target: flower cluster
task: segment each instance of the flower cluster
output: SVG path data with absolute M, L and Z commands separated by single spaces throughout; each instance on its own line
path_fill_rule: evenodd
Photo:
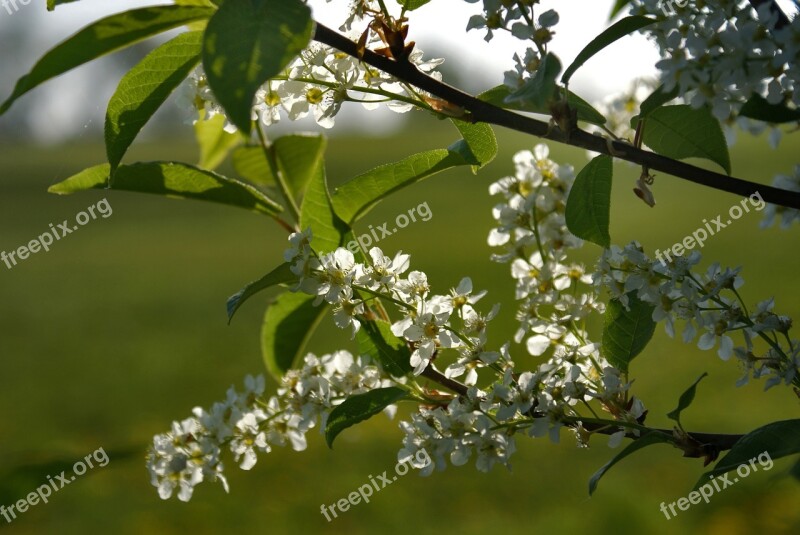
M 558 23 L 560 15 L 554 10 L 550 9 L 540 14 L 534 23 L 533 5 L 536 1 L 526 0 L 515 2 L 507 2 L 500 0 L 482 0 L 483 8 L 482 13 L 473 16 L 469 19 L 467 30 L 476 29 L 487 29 L 485 39 L 488 43 L 493 37 L 495 31 L 499 30 L 506 31 L 515 37 L 522 40 L 533 40 L 538 46 L 543 46 L 551 40 L 554 32 L 550 29 Z M 469 3 L 476 3 L 480 0 L 464 0 Z
M 376 296 L 396 305 L 402 317 L 391 325 L 391 332 L 414 347 L 409 360 L 417 376 L 424 371 L 440 349 L 453 349 L 458 351 L 461 357 L 455 365 L 448 368 L 448 375 L 457 377 L 477 366 L 493 363 L 499 355 L 484 350 L 488 322 L 497 314 L 497 306 L 484 316 L 472 307 L 486 292 L 473 294 L 472 281 L 467 277 L 448 295 L 432 294 L 425 272 L 411 271 L 405 275 L 410 267 L 410 257 L 400 252 L 392 258 L 386 256 L 380 248 L 374 247 L 369 251 L 369 261 L 357 262 L 353 253 L 341 247 L 330 253 L 319 255 L 311 248 L 312 232 L 308 230 L 290 236 L 291 247 L 285 253 L 285 260 L 292 264 L 291 270 L 299 279 L 295 289 L 316 296 L 316 303 L 326 302 L 333 305 L 334 318 L 339 328 L 351 328 L 355 337 L 367 312 L 367 298 Z M 383 307 L 371 312 L 389 320 Z M 474 383 L 475 375 L 471 373 L 468 379 Z
M 290 445 L 296 451 L 306 450 L 306 432 L 319 424 L 323 429 L 330 410 L 348 396 L 393 384 L 376 364 L 371 364 L 368 357 L 355 357 L 345 350 L 319 357 L 308 353 L 301 368 L 289 370 L 282 379 L 276 394 L 266 399 L 264 377 L 246 377 L 244 390 L 240 392 L 231 386 L 224 401 L 214 403 L 209 412 L 199 406 L 193 410 L 193 416 L 172 425 L 171 431 L 155 436 L 148 454 L 147 465 L 153 483 L 162 499 L 168 499 L 177 488 L 180 501 L 189 501 L 195 486 L 204 481 L 220 481 L 227 492 L 228 486 L 223 470 L 222 451 L 228 448 L 241 469 L 249 470 L 257 463 L 257 453 L 269 453 L 272 447 Z M 394 416 L 394 405 L 384 411 L 390 416 Z
M 800 92 L 796 89 L 800 80 L 800 68 L 796 60 L 800 52 L 800 18 L 796 18 L 787 25 L 778 28 L 778 15 L 770 11 L 771 2 L 763 2 L 757 11 L 746 0 L 706 0 L 675 9 L 673 13 L 665 15 L 662 8 L 663 0 L 633 0 L 631 14 L 655 16 L 659 21 L 645 29 L 659 47 L 663 59 L 656 65 L 667 90 L 678 87 L 681 95 L 695 107 L 709 106 L 717 118 L 724 121 L 736 114 L 743 103 L 755 94 L 764 96 L 770 104 L 792 103 L 800 106 Z
M 690 343 L 697 339 L 697 347 L 703 350 L 717 349 L 718 354 L 724 361 L 736 356 L 745 373 L 736 385 L 746 384 L 751 377 L 755 379 L 766 377 L 765 389 L 781 383 L 800 385 L 800 340 L 790 338 L 791 318 L 773 313 L 774 299 L 769 299 L 761 302 L 750 312 L 737 291 L 744 284 L 738 269 L 721 269 L 718 263 L 712 264 L 703 275 L 691 270 L 700 262 L 701 254 L 695 250 L 687 257 L 670 257 L 667 262 L 648 259 L 638 243 L 634 242 L 621 249 L 615 246 L 605 252 L 599 264 L 595 283 L 609 289 L 612 296 L 627 306 L 632 296 L 653 306 L 653 320 L 664 322 L 667 335 L 675 336 L 676 321 L 684 322 L 681 335 L 684 342 Z M 767 345 L 766 351 L 758 352 L 754 343 L 760 339 Z M 738 346 L 734 337 L 742 339 Z
M 573 168 L 556 164 L 549 157 L 547 145 L 538 145 L 532 151 L 521 151 L 514 156 L 515 174 L 490 185 L 490 194 L 502 196 L 503 201 L 494 207 L 493 214 L 498 226 L 491 231 L 488 240 L 489 245 L 503 248 L 505 252 L 493 255 L 493 260 L 511 263 L 511 274 L 516 282 L 516 298 L 521 301 L 517 316 L 520 323 L 514 341 L 520 344 L 524 339 L 529 354 L 549 358 L 534 373 L 524 374 L 516 384 L 500 383 L 496 400 L 508 399 L 503 389 L 509 388 L 513 399 L 536 399 L 536 408 L 545 416 L 534 421 L 530 431 L 535 435 L 550 431 L 555 439 L 562 415 L 574 414 L 571 408 L 580 402 L 596 399 L 619 420 L 637 422 L 644 413 L 644 406 L 637 398 L 628 399 L 628 384 L 621 380 L 618 370 L 610 366 L 600 354 L 598 344 L 591 342 L 584 328 L 585 320 L 593 313 L 601 314 L 605 307 L 598 299 L 591 277 L 582 265 L 569 262 L 566 253 L 568 249 L 582 247 L 582 242 L 568 231 L 565 220 L 566 202 L 574 176 Z
M 357 59 L 320 44 L 316 43 L 301 53 L 282 75 L 268 81 L 256 92 L 251 118 L 267 127 L 278 122 L 284 114 L 291 121 L 299 120 L 311 115 L 322 128 L 332 128 L 337 114 L 344 102 L 359 102 L 368 110 L 376 109 L 381 103 L 385 103 L 388 109 L 398 113 L 408 112 L 416 106 L 425 107 L 425 94 L 383 72 L 368 66 Z M 211 91 L 202 67 L 198 67 L 189 78 L 181 99 L 185 108 L 193 109 L 192 120 L 196 121 L 198 111 L 205 112 L 206 118 L 225 113 Z M 414 49 L 407 59 L 420 70 L 440 80 L 442 74 L 434 70 L 445 61 L 440 59 L 424 60 L 421 49 Z M 235 127 L 228 120 L 226 128 L 229 132 L 235 131 Z M 373 33 L 369 45 L 375 44 L 379 38 Z

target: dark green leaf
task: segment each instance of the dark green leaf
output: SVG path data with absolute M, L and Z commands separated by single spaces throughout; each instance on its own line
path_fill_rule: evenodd
M 198 166 L 205 169 L 211 170 L 215 169 L 224 162 L 231 150 L 243 141 L 243 137 L 239 132 L 230 133 L 224 130 L 226 119 L 223 114 L 216 114 L 210 118 L 197 121 L 194 126 L 195 134 L 200 150 L 200 158 Z
M 649 96 L 643 101 L 640 107 L 640 117 L 646 117 L 653 111 L 674 99 L 679 95 L 679 90 L 677 85 L 670 91 L 665 91 L 664 86 L 661 85 Z
M 168 162 L 148 162 L 120 166 L 117 171 L 111 184 L 107 187 L 110 169 L 108 164 L 99 165 L 85 170 L 49 188 L 50 193 L 67 194 L 90 189 L 108 189 L 157 194 L 172 197 L 210 201 L 240 207 L 270 215 L 280 213 L 282 207 L 251 186 L 236 180 L 182 163 Z
M 587 61 L 596 54 L 611 44 L 628 35 L 656 22 L 656 19 L 640 16 L 630 16 L 622 19 L 615 23 L 605 30 L 590 42 L 578 55 L 573 62 L 566 70 L 561 79 L 562 84 L 567 84 L 574 73 Z
M 366 393 L 351 396 L 332 410 L 328 418 L 325 431 L 327 445 L 331 448 L 336 437 L 345 429 L 366 420 L 382 411 L 389 406 L 407 397 L 406 391 L 396 387 L 374 389 Z
M 601 351 L 602 356 L 612 365 L 624 373 L 628 372 L 629 363 L 646 347 L 654 333 L 656 324 L 652 318 L 654 307 L 638 298 L 635 292 L 627 293 L 629 308 L 628 311 L 618 299 L 614 299 L 609 302 L 605 314 Z
M 542 60 L 537 70 L 532 77 L 527 80 L 524 85 L 507 97 L 506 102 L 511 103 L 521 102 L 537 107 L 545 107 L 552 99 L 556 89 L 556 79 L 562 70 L 562 66 L 558 58 L 553 53 L 547 53 Z
M 251 128 L 251 111 L 256 91 L 268 79 L 279 74 L 309 43 L 313 27 L 310 9 L 300 0 L 225 1 L 209 21 L 206 29 L 203 53 L 203 63 L 210 87 L 231 120 L 242 132 L 249 133 Z
M 761 455 L 773 461 L 786 456 L 800 453 L 800 419 L 775 422 L 768 424 L 749 433 L 737 441 L 731 449 L 715 466 L 712 470 L 702 476 L 695 485 L 695 489 L 708 482 L 710 478 L 723 474 L 736 469 L 741 465 L 747 465 L 751 459 L 757 458 Z
M 551 111 L 548 105 L 539 106 L 535 106 L 528 102 L 505 103 L 505 100 L 511 92 L 506 85 L 499 85 L 477 96 L 482 100 L 503 108 L 514 110 L 550 115 Z M 567 91 L 567 99 L 569 106 L 577 111 L 578 116 L 578 120 L 602 126 L 607 122 L 605 117 L 587 102 L 583 99 L 571 91 Z M 550 101 L 556 101 L 560 99 L 563 89 L 557 87 Z
M 667 414 L 667 417 L 677 422 L 679 426 L 681 426 L 680 417 L 681 412 L 690 406 L 695 397 L 697 386 L 702 379 L 709 374 L 704 373 L 680 396 L 677 408 Z
M 380 320 L 368 322 L 363 322 L 362 326 L 357 335 L 359 354 L 367 354 L 375 361 L 379 362 L 386 371 L 396 377 L 405 376 L 413 370 L 410 364 L 410 351 L 404 341 L 396 337 L 391 331 L 390 323 Z
M 459 153 L 466 162 L 473 166 L 473 170 L 475 171 L 489 163 L 496 157 L 498 149 L 497 141 L 491 126 L 485 123 L 470 123 L 456 119 L 451 120 L 463 137 L 448 148 L 450 151 Z
M 324 303 L 319 306 L 312 305 L 315 297 L 300 293 L 287 292 L 282 294 L 267 308 L 261 333 L 262 353 L 267 369 L 274 378 L 278 380 L 301 359 L 303 350 L 311 336 L 328 309 L 328 305 Z
M 215 11 L 208 8 L 167 5 L 136 9 L 102 19 L 86 27 L 45 54 L 27 75 L 23 76 L 17 83 L 12 94 L 0 107 L 0 115 L 6 112 L 15 100 L 39 85 L 74 68 L 106 54 L 131 45 L 142 40 L 191 22 L 209 17 Z
M 313 234 L 312 248 L 319 253 L 327 253 L 333 251 L 342 244 L 344 235 L 349 231 L 349 226 L 335 212 L 332 204 L 327 185 L 324 165 L 319 165 L 315 175 L 311 180 L 301 206 L 300 221 L 300 227 L 304 230 L 310 226 Z
M 599 481 L 612 466 L 633 453 L 648 446 L 660 443 L 670 443 L 670 438 L 662 433 L 654 432 L 650 432 L 643 435 L 629 444 L 618 454 L 606 464 L 597 471 L 589 480 L 589 495 L 591 496 L 595 491 Z
M 756 94 L 747 101 L 742 107 L 739 113 L 740 116 L 771 123 L 779 124 L 783 123 L 800 121 L 800 110 L 794 108 L 790 108 L 783 104 L 771 104 L 762 97 Z
M 149 54 L 123 77 L 109 103 L 105 120 L 105 135 L 107 156 L 113 173 L 124 155 L 142 128 L 162 105 L 173 91 L 189 74 L 199 62 L 202 42 L 202 32 L 185 32 L 157 48 Z
M 567 226 L 575 236 L 592 242 L 604 247 L 610 247 L 609 225 L 610 221 L 610 204 L 613 173 L 612 157 L 601 155 L 594 158 L 577 176 L 569 194 L 565 214 Z
M 263 290 L 279 284 L 288 283 L 297 280 L 297 276 L 291 272 L 291 265 L 288 263 L 283 263 L 260 279 L 250 283 L 241 290 L 229 298 L 227 302 L 227 311 L 229 323 L 231 321 L 235 313 L 249 298 Z
M 648 115 L 643 133 L 643 142 L 656 152 L 670 158 L 681 159 L 693 157 L 705 158 L 718 164 L 730 175 L 731 167 L 727 143 L 719 123 L 706 108 L 695 109 L 688 105 L 660 106 Z

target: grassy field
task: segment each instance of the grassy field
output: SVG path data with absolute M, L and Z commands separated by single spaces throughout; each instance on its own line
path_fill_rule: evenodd
M 15 533 L 221 533 L 237 529 L 273 533 L 482 533 L 499 529 L 506 533 L 798 533 L 800 486 L 785 475 L 792 463 L 778 460 L 770 473 L 760 472 L 668 521 L 658 507 L 686 495 L 703 470 L 701 461 L 682 459 L 679 451 L 660 446 L 643 451 L 610 471 L 591 500 L 587 493 L 587 478 L 615 453 L 598 439 L 589 450 L 578 450 L 567 432 L 558 446 L 545 440 L 519 440 L 511 472 L 499 467 L 489 474 L 478 473 L 471 465 L 439 472 L 426 479 L 410 474 L 329 524 L 319 511 L 393 465 L 402 435 L 395 423 L 380 416 L 343 434 L 332 451 L 313 432 L 308 452 L 272 451 L 248 474 L 228 463 L 231 495 L 212 483 L 199 486 L 190 504 L 159 500 L 142 462 L 148 441 L 197 405 L 209 406 L 248 373 L 261 372 L 259 328 L 267 295 L 248 303 L 229 327 L 225 315 L 225 298 L 279 262 L 286 236 L 268 218 L 232 208 L 109 191 L 59 197 L 46 193 L 47 186 L 105 158 L 100 144 L 56 148 L 0 147 L 0 250 L 10 251 L 105 197 L 113 208 L 113 216 L 93 222 L 9 271 L 0 264 L 0 407 L 0 504 L 11 504 L 75 461 L 101 447 L 111 455 L 108 466 L 94 470 L 8 524 L 0 517 L 0 527 Z M 378 207 L 361 226 L 387 221 L 426 201 L 434 214 L 429 222 L 418 222 L 379 243 L 387 253 L 403 248 L 442 294 L 466 275 L 491 292 L 485 300 L 504 304 L 491 335 L 495 341 L 507 339 L 515 329 L 512 283 L 505 266 L 491 263 L 485 238 L 491 226 L 489 183 L 509 173 L 512 152 L 533 146 L 531 139 L 498 131 L 502 151 L 497 160 L 474 177 L 467 169 L 448 172 L 400 192 Z M 636 392 L 650 408 L 648 423 L 664 427 L 680 393 L 703 371 L 710 372 L 683 424 L 690 430 L 742 433 L 772 421 L 797 417 L 798 399 L 785 387 L 762 393 L 762 383 L 736 389 L 737 366 L 666 337 L 660 326 L 652 343 L 632 365 Z M 619 164 L 613 194 L 611 237 L 620 245 L 637 238 L 648 252 L 668 247 L 741 200 L 660 174 L 655 182 L 656 209 L 649 208 L 631 193 L 636 169 Z M 775 294 L 779 311 L 800 319 L 798 231 L 758 230 L 759 214 L 751 212 L 707 242 L 703 264 L 744 265 L 744 298 L 753 303 Z M 446 125 L 417 117 L 420 130 L 382 139 L 332 138 L 327 171 L 334 185 L 371 166 L 421 150 L 446 146 L 457 137 Z M 796 134 L 776 157 L 761 139 L 738 147 L 733 155 L 734 175 L 766 182 L 777 172 L 788 172 L 800 147 Z M 138 146 L 133 158 L 195 160 L 194 148 L 162 143 Z M 325 353 L 350 343 L 327 319 L 310 349 Z M 581 167 L 586 154 L 553 147 L 552 158 Z M 591 265 L 600 249 L 588 244 L 577 256 Z

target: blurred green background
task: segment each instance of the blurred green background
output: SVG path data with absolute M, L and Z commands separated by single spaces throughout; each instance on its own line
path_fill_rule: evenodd
M 11 251 L 106 196 L 114 215 L 93 222 L 9 271 L 0 264 L 0 407 L 0 504 L 11 504 L 72 463 L 102 446 L 110 455 L 110 465 L 92 471 L 8 524 L 0 517 L 0 528 L 15 533 L 220 533 L 237 529 L 271 533 L 486 533 L 493 529 L 509 533 L 796 533 L 800 531 L 800 486 L 786 475 L 792 461 L 777 461 L 770 472 L 761 471 L 668 521 L 658 507 L 688 494 L 703 469 L 701 460 L 681 458 L 679 451 L 663 445 L 647 449 L 614 468 L 602 481 L 594 497 L 588 498 L 587 479 L 614 454 L 599 437 L 588 450 L 578 450 L 570 433 L 563 433 L 560 445 L 520 437 L 511 472 L 498 466 L 488 475 L 476 471 L 471 463 L 423 478 L 411 473 L 328 524 L 319 509 L 345 496 L 374 475 L 393 468 L 402 436 L 396 422 L 381 416 L 345 432 L 330 451 L 316 431 L 311 431 L 308 452 L 275 449 L 247 473 L 226 462 L 232 492 L 227 496 L 219 484 L 200 484 L 190 504 L 159 500 L 144 466 L 144 453 L 152 435 L 166 431 L 171 421 L 187 417 L 195 405 L 209 406 L 248 373 L 263 372 L 258 331 L 268 295 L 260 295 L 245 306 L 229 327 L 225 314 L 225 298 L 279 263 L 287 234 L 262 215 L 220 206 L 110 191 L 59 197 L 46 193 L 47 186 L 105 158 L 101 144 L 81 144 L 56 148 L 6 145 L 0 148 L 0 250 Z M 434 218 L 412 224 L 379 244 L 389 255 L 399 249 L 412 253 L 412 267 L 426 271 L 436 291 L 444 293 L 466 275 L 491 292 L 484 302 L 504 305 L 489 333 L 498 346 L 515 331 L 513 288 L 507 266 L 490 262 L 486 236 L 492 224 L 488 184 L 512 171 L 511 154 L 534 145 L 534 139 L 498 130 L 501 154 L 475 177 L 464 169 L 447 172 L 393 195 L 358 226 L 385 222 L 427 201 Z M 694 406 L 683 415 L 689 430 L 741 433 L 775 420 L 797 417 L 798 399 L 785 386 L 762 392 L 763 382 L 736 389 L 737 365 L 666 337 L 660 325 L 653 341 L 632 366 L 635 393 L 647 403 L 650 425 L 670 426 L 665 414 L 675 407 L 678 395 L 705 370 L 711 375 L 701 384 Z M 612 239 L 619 245 L 637 238 L 649 253 L 666 248 L 741 200 L 660 174 L 653 189 L 659 204 L 652 210 L 631 193 L 637 170 L 618 164 L 612 204 Z M 759 230 L 760 213 L 751 212 L 706 243 L 703 264 L 744 265 L 743 295 L 750 304 L 775 294 L 779 311 L 800 319 L 797 231 Z M 331 138 L 327 170 L 333 185 L 373 166 L 421 150 L 447 146 L 458 134 L 446 124 L 417 114 L 410 129 L 387 138 Z M 767 182 L 776 172 L 789 172 L 800 147 L 796 134 L 785 139 L 780 152 L 769 151 L 764 139 L 740 141 L 733 152 L 734 175 Z M 129 159 L 197 160 L 194 146 L 163 142 L 138 145 Z M 349 338 L 327 318 L 310 349 L 320 353 L 350 346 Z M 551 157 L 579 168 L 587 161 L 585 153 L 553 146 Z M 600 248 L 587 244 L 577 256 L 590 265 Z M 536 359 L 517 354 L 517 364 L 534 366 Z

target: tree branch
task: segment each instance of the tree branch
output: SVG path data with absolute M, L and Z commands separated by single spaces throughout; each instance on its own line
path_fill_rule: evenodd
M 686 433 L 686 438 L 682 439 L 676 437 L 671 430 L 656 428 L 647 428 L 651 431 L 668 435 L 675 439 L 674 445 L 684 451 L 684 456 L 696 458 L 703 457 L 712 460 L 716 459 L 719 452 L 731 449 L 736 442 L 744 436 L 736 434 L 723 434 L 694 432 Z M 448 378 L 434 367 L 431 362 L 420 375 L 433 381 L 447 388 L 460 396 L 467 397 L 468 387 L 458 381 Z M 619 429 L 611 424 L 602 424 L 594 422 L 582 422 L 581 426 L 588 431 L 601 434 L 610 435 L 616 433 Z M 535 412 L 532 408 L 529 414 L 533 417 L 542 417 L 545 415 Z M 570 428 L 578 428 L 578 423 L 568 422 L 564 424 Z M 629 432 L 626 437 L 636 440 L 640 437 Z
M 493 105 L 424 74 L 408 61 L 397 62 L 366 49 L 361 59 L 368 64 L 468 111 L 476 122 L 483 122 L 507 128 L 553 141 L 608 155 L 672 175 L 702 185 L 741 196 L 748 196 L 759 193 L 766 202 L 800 210 L 800 192 L 793 192 L 736 178 L 707 170 L 648 151 L 644 151 L 624 142 L 611 140 L 605 137 L 578 130 L 571 132 L 568 137 L 547 123 Z M 354 57 L 359 57 L 357 44 L 340 34 L 317 22 L 314 39 Z

